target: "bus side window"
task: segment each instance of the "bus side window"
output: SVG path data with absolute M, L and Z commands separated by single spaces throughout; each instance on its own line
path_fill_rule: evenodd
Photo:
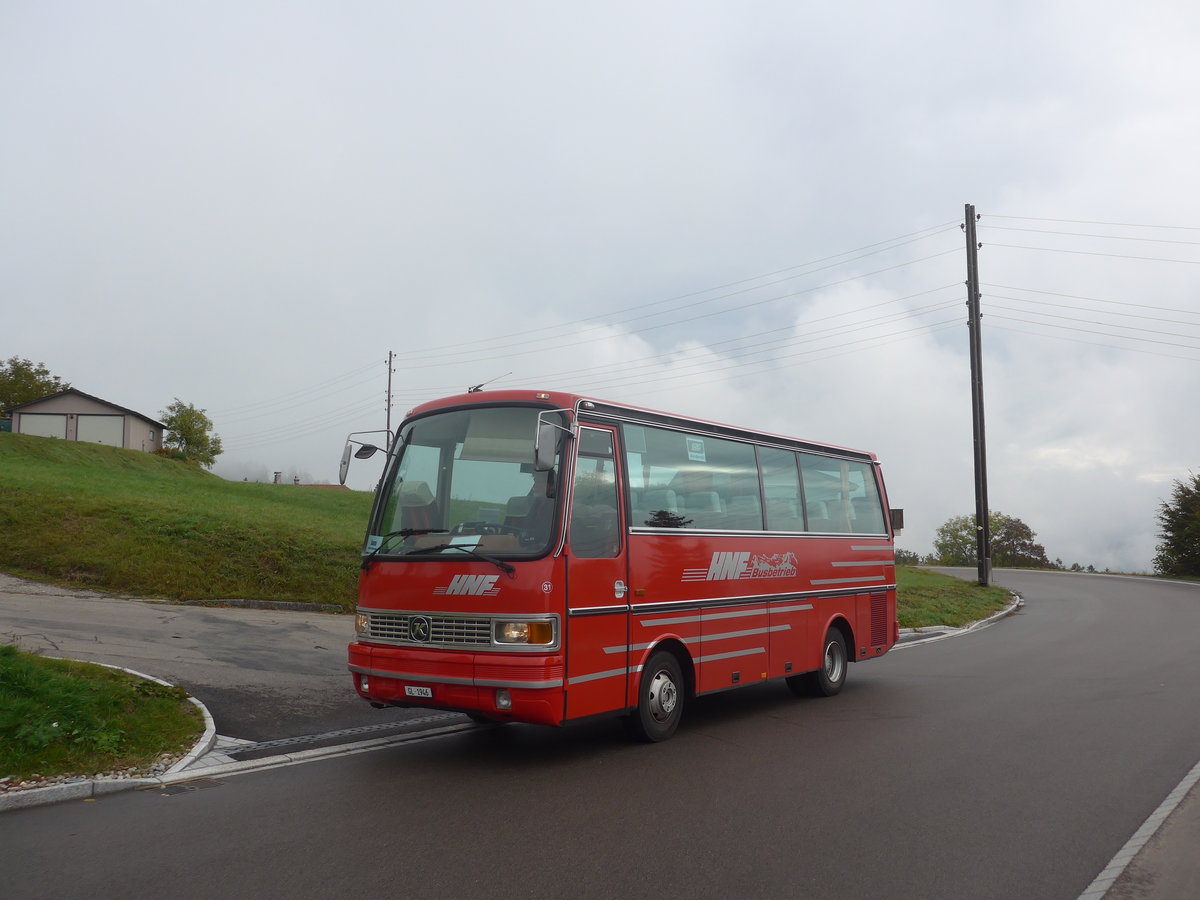
M 842 533 L 886 533 L 880 496 L 870 464 L 801 453 L 800 460 L 810 531 Z
M 767 517 L 767 527 L 768 531 L 793 532 L 804 530 L 804 520 L 802 514 L 800 487 L 796 456 L 792 451 L 763 447 L 759 450 Z

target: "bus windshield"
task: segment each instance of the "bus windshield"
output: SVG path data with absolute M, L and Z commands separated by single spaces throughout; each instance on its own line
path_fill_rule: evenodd
M 549 551 L 558 504 L 559 454 L 551 471 L 534 472 L 534 438 L 539 408 L 510 406 L 461 409 L 431 414 L 410 422 L 400 431 L 401 450 L 386 472 L 364 553 L 377 557 L 441 557 L 451 548 L 465 548 L 492 556 L 537 556 Z

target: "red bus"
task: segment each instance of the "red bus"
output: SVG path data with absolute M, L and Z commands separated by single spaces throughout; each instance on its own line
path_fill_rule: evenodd
M 685 705 L 696 696 L 781 677 L 796 692 L 832 696 L 842 690 L 849 663 L 882 656 L 898 640 L 893 535 L 901 511 L 889 511 L 880 468 L 873 454 L 555 392 L 489 391 L 431 401 L 410 411 L 389 445 L 362 555 L 355 638 L 348 648 L 354 687 L 371 704 L 460 711 L 478 721 L 514 721 L 557 726 L 601 715 L 623 715 L 632 734 L 650 742 L 674 733 Z M 350 436 L 343 459 L 343 477 L 354 445 L 360 458 L 377 449 Z

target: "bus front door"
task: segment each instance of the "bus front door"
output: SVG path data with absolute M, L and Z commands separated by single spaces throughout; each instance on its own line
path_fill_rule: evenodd
M 629 605 L 628 574 L 623 525 L 618 497 L 619 474 L 614 431 L 606 428 L 582 426 L 579 433 L 571 492 L 567 542 L 567 613 L 566 636 L 567 679 L 567 719 L 573 719 L 624 708 L 627 696 Z

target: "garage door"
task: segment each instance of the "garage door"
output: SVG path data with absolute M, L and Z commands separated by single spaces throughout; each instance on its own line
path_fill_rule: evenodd
M 34 414 L 22 413 L 20 417 L 19 428 L 21 433 L 31 435 L 66 439 L 66 414 Z
M 119 415 L 78 415 L 77 420 L 77 440 L 81 442 L 98 443 L 118 447 L 123 447 L 124 417 Z

